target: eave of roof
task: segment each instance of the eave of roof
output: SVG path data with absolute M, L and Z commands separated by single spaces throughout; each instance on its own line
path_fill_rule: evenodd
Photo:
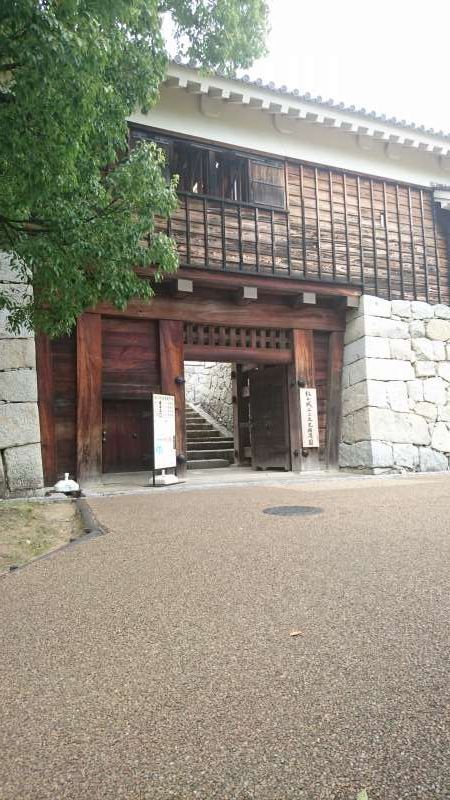
M 208 74 L 201 71 L 193 64 L 186 65 L 177 60 L 169 63 L 165 84 L 207 97 L 212 102 L 221 100 L 230 103 L 241 104 L 254 109 L 272 113 L 279 121 L 278 129 L 284 133 L 294 132 L 285 124 L 300 120 L 357 135 L 360 139 L 360 144 L 364 148 L 364 142 L 373 139 L 384 142 L 395 150 L 397 146 L 427 152 L 446 159 L 450 157 L 450 134 L 410 123 L 380 114 L 318 97 L 313 97 L 308 93 L 303 94 L 298 90 L 288 90 L 286 86 L 277 87 L 272 83 L 266 84 L 261 80 L 252 80 L 247 76 L 240 78 L 231 78 L 217 73 Z

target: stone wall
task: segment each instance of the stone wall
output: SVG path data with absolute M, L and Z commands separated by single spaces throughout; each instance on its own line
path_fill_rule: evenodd
M 3 310 L 0 314 L 0 497 L 11 497 L 34 494 L 43 487 L 43 481 L 39 419 L 37 401 L 37 389 L 34 336 L 24 329 L 16 335 L 7 330 L 7 312 Z M 9 257 L 0 253 L 0 281 L 1 289 L 23 297 L 28 290 L 21 279 L 11 267 Z
M 231 364 L 227 363 L 201 362 L 185 362 L 186 401 L 199 406 L 230 432 L 233 430 L 233 417 L 231 371 Z
M 365 469 L 372 472 L 395 471 L 437 471 L 449 469 L 450 443 L 450 308 L 445 305 L 431 305 L 423 302 L 387 301 L 363 295 L 358 309 L 349 312 L 345 336 L 342 401 L 342 442 L 340 446 L 340 467 Z

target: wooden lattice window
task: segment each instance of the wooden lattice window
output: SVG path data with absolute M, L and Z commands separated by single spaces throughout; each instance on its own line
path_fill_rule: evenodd
M 247 349 L 276 350 L 291 350 L 291 335 L 289 330 L 281 329 L 236 327 L 204 325 L 193 323 L 186 323 L 184 327 L 184 344 L 208 347 L 227 347 Z

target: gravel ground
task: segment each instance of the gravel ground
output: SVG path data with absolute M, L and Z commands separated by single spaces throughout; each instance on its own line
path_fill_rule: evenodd
M 288 800 L 355 800 L 358 789 L 367 788 L 369 800 L 446 800 L 450 797 L 449 628 L 450 477 L 417 476 L 406 479 L 324 482 L 316 487 L 240 487 L 94 499 L 90 506 L 110 532 L 0 580 L 1 800 Z M 324 510 L 316 516 L 280 517 L 262 513 L 267 506 L 314 505 Z

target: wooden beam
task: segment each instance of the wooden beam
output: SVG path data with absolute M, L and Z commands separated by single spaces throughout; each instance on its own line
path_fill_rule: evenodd
M 102 341 L 101 318 L 100 314 L 85 314 L 78 319 L 77 326 L 77 478 L 80 483 L 85 484 L 100 477 L 102 472 Z
M 209 271 L 203 268 L 187 268 L 181 267 L 178 274 L 184 278 L 189 278 L 199 285 L 227 289 L 237 289 L 244 285 L 257 287 L 263 293 L 286 295 L 296 295 L 302 292 L 314 292 L 321 296 L 331 297 L 354 296 L 359 297 L 362 293 L 361 287 L 355 285 L 288 278 L 281 277 L 234 274 L 221 271 Z M 141 277 L 152 277 L 148 270 L 136 270 Z M 174 274 L 166 276 L 165 280 L 173 280 Z
M 44 484 L 48 486 L 53 485 L 57 478 L 57 462 L 55 428 L 55 424 L 53 404 L 53 370 L 51 341 L 45 334 L 36 334 L 36 359 L 38 394 L 38 404 L 40 424 L 42 461 L 43 462 Z
M 230 362 L 239 361 L 240 363 L 263 364 L 289 364 L 292 360 L 292 350 L 285 350 L 230 347 L 222 347 L 195 345 L 185 345 L 185 359 L 195 361 L 205 361 Z
M 236 301 L 238 305 L 247 305 L 252 302 L 256 301 L 258 298 L 258 287 L 248 286 L 244 285 L 237 289 L 235 296 Z
M 161 378 L 161 390 L 163 394 L 175 395 L 176 431 L 176 443 L 177 459 L 184 459 L 184 463 L 179 463 L 177 469 L 178 476 L 184 476 L 187 468 L 186 464 L 187 454 L 186 449 L 185 416 L 184 362 L 183 323 L 175 320 L 160 320 L 159 327 Z
M 329 338 L 328 366 L 327 383 L 327 420 L 326 443 L 326 454 L 327 464 L 331 466 L 337 466 L 340 435 L 341 411 L 341 381 L 343 361 L 344 335 L 342 332 L 332 332 Z
M 257 302 L 241 307 L 225 301 L 193 297 L 187 297 L 176 299 L 158 295 L 148 301 L 131 301 L 125 311 L 120 310 L 109 304 L 101 304 L 89 313 L 100 313 L 109 316 L 119 316 L 131 318 L 176 320 L 216 326 L 257 327 L 289 329 L 300 327 L 305 330 L 345 330 L 345 315 L 342 310 L 326 308 L 321 306 L 306 306 L 298 310 L 283 306 Z
M 290 386 L 290 407 L 292 404 L 292 413 L 290 413 L 291 429 L 291 450 L 293 443 L 300 454 L 300 460 L 298 456 L 292 463 L 297 465 L 295 471 L 311 471 L 319 469 L 319 460 L 318 449 L 309 448 L 304 451 L 302 444 L 299 384 L 313 388 L 315 387 L 314 344 L 314 335 L 312 330 L 296 330 L 292 331 L 293 341 L 293 364 L 292 377 L 296 384 Z M 303 452 L 308 454 L 302 456 Z

